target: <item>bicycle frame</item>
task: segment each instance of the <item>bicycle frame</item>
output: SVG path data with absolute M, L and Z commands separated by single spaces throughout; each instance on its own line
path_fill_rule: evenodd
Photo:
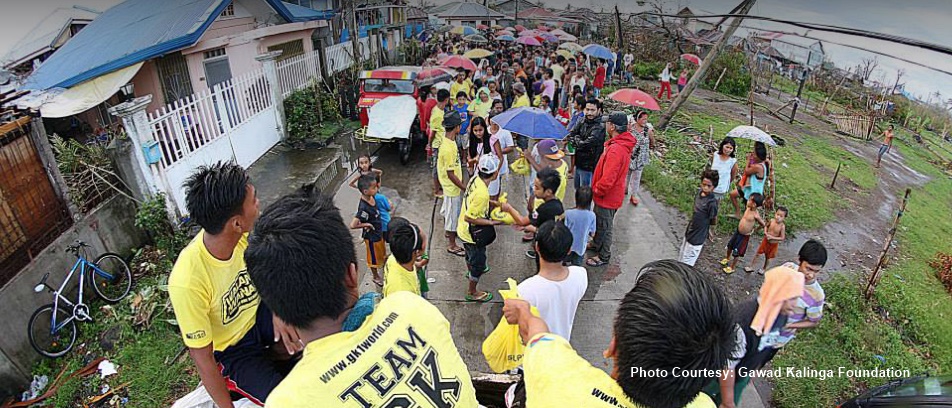
M 53 292 L 54 298 L 51 325 L 51 335 L 55 335 L 60 329 L 73 320 L 77 320 L 82 321 L 91 319 L 87 313 L 85 316 L 77 316 L 76 309 L 77 306 L 85 306 L 84 301 L 84 286 L 87 268 L 92 268 L 92 271 L 107 279 L 113 279 L 113 276 L 87 260 L 81 255 L 77 254 L 78 259 L 59 288 Z M 80 271 L 79 276 L 78 296 L 76 304 L 62 295 L 71 279 L 78 269 Z M 73 309 L 70 316 L 63 321 L 57 324 L 57 314 L 61 301 Z

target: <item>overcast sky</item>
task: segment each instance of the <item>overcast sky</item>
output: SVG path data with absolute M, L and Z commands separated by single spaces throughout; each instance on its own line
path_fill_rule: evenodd
M 886 33 L 938 44 L 948 45 L 952 35 L 952 3 L 948 0 L 758 0 L 750 14 L 785 19 L 842 26 Z M 116 4 L 120 0 L 0 0 L 0 56 L 47 15 L 58 7 L 70 7 L 75 4 L 102 10 Z M 938 89 L 944 99 L 952 98 L 952 76 L 887 57 L 879 56 L 879 70 L 872 76 L 890 82 L 894 80 L 897 69 L 905 69 L 906 73 L 902 81 L 907 83 L 906 90 L 924 98 Z M 877 50 L 952 72 L 952 56 L 909 46 L 851 36 L 810 31 L 811 36 Z M 685 6 L 691 7 L 697 15 L 728 13 L 740 0 L 661 0 L 673 13 Z M 635 12 L 644 10 L 633 0 L 544 0 L 546 7 L 564 8 L 569 2 L 574 7 L 583 7 L 612 9 L 617 3 L 622 12 Z M 864 58 L 873 57 L 870 53 L 827 43 L 824 48 L 838 66 L 845 68 L 855 66 Z M 745 25 L 760 28 L 804 32 L 796 27 L 748 20 Z M 450 0 L 435 0 L 440 5 Z M 409 0 L 411 4 L 417 4 L 419 0 Z

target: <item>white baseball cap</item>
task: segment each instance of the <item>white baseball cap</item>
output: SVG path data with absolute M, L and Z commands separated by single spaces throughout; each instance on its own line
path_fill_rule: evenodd
M 482 173 L 494 173 L 499 170 L 500 162 L 497 156 L 493 154 L 483 154 L 479 159 L 477 167 L 478 171 Z

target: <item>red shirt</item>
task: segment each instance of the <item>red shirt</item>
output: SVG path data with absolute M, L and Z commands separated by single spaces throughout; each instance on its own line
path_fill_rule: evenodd
M 425 102 L 421 103 L 419 100 L 417 101 L 418 109 L 418 115 L 420 119 L 421 124 L 421 131 L 425 134 L 427 134 L 428 130 L 430 116 L 433 108 L 437 105 L 437 100 L 434 98 L 428 98 Z
M 599 65 L 596 70 L 595 75 L 594 82 L 593 86 L 597 89 L 601 89 L 605 86 L 606 73 L 606 69 L 603 65 Z

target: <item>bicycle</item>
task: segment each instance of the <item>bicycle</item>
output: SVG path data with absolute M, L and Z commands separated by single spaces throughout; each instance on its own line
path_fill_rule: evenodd
M 76 254 L 77 260 L 60 287 L 55 289 L 46 283 L 51 273 L 46 273 L 34 289 L 37 294 L 47 290 L 53 294 L 53 303 L 42 306 L 35 311 L 29 320 L 28 335 L 31 346 L 40 354 L 49 358 L 61 357 L 73 347 L 77 336 L 76 322 L 92 321 L 89 306 L 84 303 L 84 284 L 88 278 L 94 291 L 100 298 L 109 303 L 117 303 L 131 291 L 132 277 L 129 266 L 119 255 L 112 253 L 101 254 L 93 263 L 87 260 L 85 248 L 90 246 L 78 240 L 74 244 L 67 246 L 66 251 Z M 74 303 L 64 296 L 68 284 L 77 270 L 79 274 L 78 296 Z

